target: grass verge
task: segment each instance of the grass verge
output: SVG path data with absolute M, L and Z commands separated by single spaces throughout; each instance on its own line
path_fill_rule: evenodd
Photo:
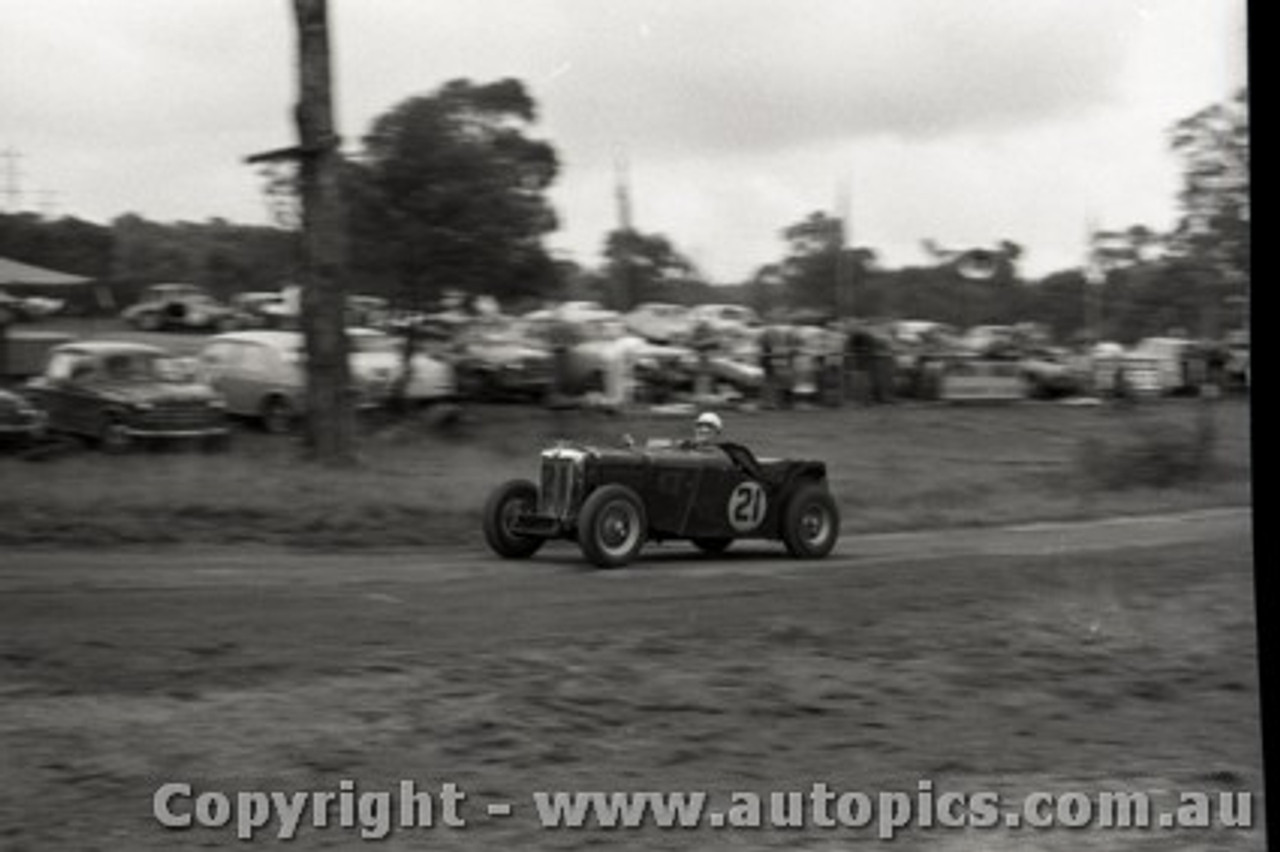
M 243 431 L 229 453 L 143 452 L 119 458 L 81 450 L 34 462 L 11 454 L 0 457 L 0 545 L 57 546 L 255 543 L 296 547 L 390 547 L 480 543 L 480 509 L 488 492 L 501 481 L 518 476 L 537 479 L 538 450 L 560 437 L 617 444 L 622 436 L 684 436 L 689 419 L 488 406 L 472 408 L 447 432 L 433 426 L 428 417 L 369 427 L 361 443 L 362 463 L 352 470 L 331 470 L 304 463 L 297 442 Z M 728 438 L 745 443 L 763 456 L 825 459 L 846 532 L 864 532 L 1136 514 L 1251 503 L 1249 408 L 1244 400 L 1220 400 L 1209 406 L 1193 400 L 1152 403 L 1125 409 L 1032 403 L 985 407 L 904 405 L 865 409 L 727 413 Z

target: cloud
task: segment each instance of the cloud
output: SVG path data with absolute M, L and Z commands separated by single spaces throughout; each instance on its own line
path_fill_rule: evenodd
M 555 80 L 553 121 L 566 133 L 602 146 L 624 139 L 659 152 L 769 150 L 841 138 L 852 139 L 883 135 L 919 138 L 976 128 L 996 128 L 1043 120 L 1106 103 L 1115 97 L 1132 20 L 1114 5 L 1046 2 L 984 4 L 986 15 L 964 12 L 972 5 L 951 0 L 901 0 L 891 3 L 808 0 L 784 4 L 774 0 L 694 1 L 675 4 L 628 2 L 577 5 L 564 33 L 546 35 L 574 70 Z
M 1087 215 L 1118 227 L 1140 221 L 1163 228 L 1175 208 L 1177 169 L 1162 136 L 1171 122 L 1228 95 L 1231 80 L 1243 80 L 1243 8 L 1237 0 L 494 0 L 331 0 L 337 121 L 350 143 L 366 132 L 372 120 L 409 96 L 430 93 L 453 77 L 485 82 L 512 76 L 527 82 L 541 112 L 534 133 L 555 145 L 564 166 L 552 194 L 565 227 L 551 242 L 590 264 L 616 218 L 613 193 L 615 159 L 624 151 L 632 165 L 637 226 L 667 236 L 717 280 L 732 280 L 781 255 L 780 230 L 816 209 L 832 210 L 839 182 L 851 177 L 856 237 L 896 262 L 914 262 L 921 237 L 953 242 L 1009 238 L 1024 244 L 1029 259 L 1074 257 Z M 156 218 L 266 220 L 259 179 L 242 157 L 293 142 L 296 44 L 292 11 L 287 0 L 17 0 L 0 5 L 0 147 L 21 150 L 24 188 L 58 190 L 62 212 L 102 219 L 132 210 Z

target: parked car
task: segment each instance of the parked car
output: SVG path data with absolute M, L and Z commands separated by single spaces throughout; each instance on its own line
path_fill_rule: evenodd
M 203 288 L 197 285 L 182 283 L 168 283 L 149 286 L 140 301 L 124 310 L 121 315 L 124 320 L 136 328 L 149 331 L 183 330 L 226 331 L 248 327 L 254 324 L 252 315 L 215 299 Z
M 733 304 L 705 304 L 696 306 L 690 309 L 690 319 L 692 326 L 707 325 L 715 332 L 726 328 L 737 329 L 760 326 L 760 317 L 751 307 Z
M 123 341 L 85 341 L 66 344 L 51 350 L 44 374 L 27 383 L 24 394 L 47 414 L 49 430 L 94 439 L 105 452 L 122 452 L 143 440 L 195 439 L 209 448 L 225 448 L 230 435 L 224 398 L 209 386 L 195 381 L 173 356 L 158 347 Z
M 379 383 L 389 370 L 394 383 L 403 373 L 405 340 L 378 330 L 365 328 L 348 328 L 347 333 L 353 373 L 358 377 L 364 377 Z M 403 391 L 405 401 L 416 404 L 453 399 L 457 394 L 456 374 L 453 365 L 427 351 L 420 349 L 414 352 L 408 381 Z
M 234 295 L 231 300 L 231 306 L 249 318 L 248 327 L 276 327 L 280 326 L 279 317 L 285 309 L 284 295 L 277 291 L 246 291 Z
M 1179 337 L 1149 337 L 1141 340 L 1128 351 L 1132 357 L 1154 361 L 1158 372 L 1158 379 L 1161 392 L 1170 395 L 1184 394 L 1196 391 L 1207 375 L 1207 364 L 1195 340 Z
M 515 478 L 493 490 L 483 511 L 483 531 L 489 547 L 503 558 L 528 558 L 549 539 L 576 539 L 588 561 L 601 568 L 621 567 L 638 557 L 646 541 L 687 540 L 705 553 L 720 554 L 739 538 L 781 540 L 794 558 L 820 558 L 829 555 L 839 538 L 840 515 L 828 487 L 825 463 L 813 460 L 762 460 L 744 446 L 727 442 L 694 449 L 680 446 L 608 448 L 588 446 L 559 446 L 541 452 L 540 483 Z
M 578 340 L 568 353 L 566 371 L 569 388 L 581 391 L 599 391 L 614 403 L 622 403 L 634 390 L 624 385 L 635 380 L 634 372 L 637 367 L 649 374 L 663 369 L 674 374 L 691 369 L 695 360 L 694 353 L 685 347 L 656 343 L 629 332 L 625 324 L 619 318 L 603 318 L 583 322 L 577 326 Z
M 235 332 L 214 336 L 202 346 L 198 358 L 200 376 L 225 396 L 228 413 L 258 419 L 267 432 L 278 433 L 292 432 L 306 409 L 305 345 L 302 333 L 289 330 L 258 330 Z M 400 341 L 375 330 L 352 329 L 348 331 L 351 371 L 359 406 L 365 408 L 383 405 L 390 399 L 403 366 Z M 422 352 L 414 357 L 412 377 L 406 391 L 406 399 L 414 403 L 449 398 L 456 392 L 451 366 Z
M 354 294 L 347 296 L 346 324 L 350 326 L 375 328 L 380 329 L 386 327 L 390 321 L 391 314 L 389 301 L 385 297 Z
M 1238 329 L 1228 332 L 1224 340 L 1224 346 L 1226 350 L 1226 361 L 1224 365 L 1225 381 L 1229 387 L 1249 389 L 1251 381 L 1251 364 L 1250 331 L 1246 329 Z
M 960 348 L 976 356 L 986 358 L 1016 358 L 1021 351 L 1021 338 L 1018 330 L 1012 325 L 978 325 L 967 329 L 957 342 Z
M 649 340 L 659 343 L 684 342 L 690 337 L 694 323 L 689 307 L 666 302 L 643 302 L 623 316 L 627 329 L 633 333 Z
M 550 392 L 554 381 L 552 355 L 545 343 L 535 337 L 526 323 L 492 320 L 456 328 L 451 356 L 460 395 L 468 399 L 498 401 L 542 401 Z
M 921 347 L 948 343 L 960 336 L 955 328 L 945 323 L 929 320 L 899 320 L 888 323 L 886 330 L 895 343 L 907 347 Z
M 66 300 L 56 298 L 37 296 L 19 296 L 0 289 L 0 314 L 7 314 L 10 320 L 14 322 L 29 322 L 36 321 L 60 312 L 66 306 Z
M 1018 363 L 1027 382 L 1028 396 L 1037 399 L 1058 399 L 1083 393 L 1088 390 L 1091 379 L 1090 372 L 1066 351 L 1050 348 L 1041 348 L 1024 354 Z
M 24 445 L 39 439 L 44 435 L 47 428 L 47 414 L 35 406 L 26 398 L 16 393 L 0 388 L 0 444 L 9 445 Z

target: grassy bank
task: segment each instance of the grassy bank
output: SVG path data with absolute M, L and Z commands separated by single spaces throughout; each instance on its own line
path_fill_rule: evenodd
M 685 435 L 689 418 L 551 412 L 518 407 L 478 407 L 466 410 L 461 422 L 445 430 L 427 419 L 370 426 L 362 441 L 362 463 L 354 470 L 329 470 L 302 463 L 296 442 L 243 431 L 226 455 L 166 451 L 111 457 L 79 450 L 33 462 L 12 454 L 0 456 L 0 545 L 84 545 L 252 542 L 285 546 L 362 547 L 479 543 L 480 506 L 494 485 L 512 476 L 537 477 L 537 450 L 559 437 L 616 443 L 625 432 L 640 437 Z M 847 531 L 874 531 L 1132 514 L 1250 503 L 1249 406 L 1244 400 L 1222 400 L 1210 406 L 1191 400 L 1151 403 L 1127 409 L 1036 404 L 992 407 L 900 406 L 829 411 L 728 413 L 728 438 L 745 443 L 763 456 L 813 457 L 826 460 Z

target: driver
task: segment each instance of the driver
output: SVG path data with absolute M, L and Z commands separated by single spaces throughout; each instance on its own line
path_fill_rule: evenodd
M 704 412 L 694 420 L 692 437 L 678 440 L 670 439 L 652 439 L 645 445 L 650 448 L 658 448 L 688 450 L 711 450 L 715 448 L 715 443 L 723 431 L 723 422 L 720 416 L 713 412 Z M 631 448 L 637 446 L 634 438 L 627 433 L 622 439 L 624 446 Z
M 687 442 L 688 449 L 701 449 L 710 447 L 720 436 L 723 430 L 723 422 L 720 416 L 713 412 L 704 412 L 696 418 L 693 426 L 694 435 L 691 441 Z

